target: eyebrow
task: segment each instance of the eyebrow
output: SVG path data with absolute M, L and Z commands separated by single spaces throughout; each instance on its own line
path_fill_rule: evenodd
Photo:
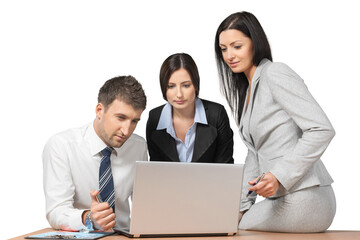
M 241 40 L 238 40 L 231 42 L 230 45 L 231 46 L 237 43 L 239 43 L 243 44 Z M 223 44 L 219 43 L 219 46 L 225 46 L 227 45 Z
M 190 82 L 192 83 L 192 81 L 191 80 L 187 80 L 180 83 L 181 84 L 182 84 Z M 168 84 L 176 84 L 174 83 L 173 83 L 169 81 Z
M 116 116 L 120 116 L 125 118 L 130 119 L 133 121 L 136 120 L 136 121 L 140 121 L 140 118 L 138 118 L 132 119 L 125 114 L 121 113 L 117 113 L 113 114 Z
M 118 116 L 122 116 L 127 118 L 129 117 L 125 114 L 121 113 L 115 113 L 114 115 Z

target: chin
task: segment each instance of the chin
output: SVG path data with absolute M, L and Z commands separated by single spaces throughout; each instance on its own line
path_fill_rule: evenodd
M 232 69 L 231 68 L 232 72 L 236 73 L 240 73 L 244 72 L 240 69 L 238 69 L 234 68 L 236 69 Z
M 116 148 L 117 148 L 121 147 L 126 140 L 124 141 L 113 141 L 109 144 L 111 144 L 111 147 Z
M 186 105 L 178 105 L 175 107 L 174 108 L 178 110 L 182 110 L 187 108 L 188 107 L 187 103 Z
M 123 144 L 125 142 L 120 142 L 122 143 L 117 143 L 111 146 L 114 148 L 120 148 Z

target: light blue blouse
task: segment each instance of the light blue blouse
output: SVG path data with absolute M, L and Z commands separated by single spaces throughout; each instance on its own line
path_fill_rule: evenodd
M 205 124 L 206 125 L 208 124 L 205 112 L 205 109 L 202 102 L 199 98 L 196 98 L 195 105 L 195 114 L 194 121 L 193 125 L 189 128 L 185 137 L 185 142 L 183 142 L 176 136 L 173 124 L 172 117 L 172 107 L 170 103 L 167 103 L 162 110 L 157 129 L 158 130 L 166 129 L 167 133 L 171 135 L 175 140 L 178 154 L 180 162 L 191 162 L 193 154 L 195 140 L 197 123 Z

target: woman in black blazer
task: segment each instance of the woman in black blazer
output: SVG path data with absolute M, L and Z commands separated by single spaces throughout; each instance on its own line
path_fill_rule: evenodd
M 149 113 L 149 118 L 147 123 L 146 134 L 147 141 L 150 158 L 150 161 L 196 162 L 219 163 L 233 163 L 233 133 L 230 127 L 227 114 L 223 106 L 217 103 L 198 98 L 199 90 L 200 80 L 196 64 L 190 55 L 184 53 L 180 53 L 169 56 L 164 62 L 161 67 L 160 74 L 160 84 L 163 95 L 163 97 L 168 103 L 153 109 Z

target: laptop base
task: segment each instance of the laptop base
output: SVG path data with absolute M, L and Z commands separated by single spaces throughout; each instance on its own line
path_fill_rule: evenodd
M 206 237 L 225 236 L 232 236 L 237 234 L 235 233 L 200 233 L 180 234 L 132 234 L 129 232 L 125 230 L 113 230 L 117 233 L 121 235 L 123 235 L 129 238 L 156 238 L 175 237 Z

